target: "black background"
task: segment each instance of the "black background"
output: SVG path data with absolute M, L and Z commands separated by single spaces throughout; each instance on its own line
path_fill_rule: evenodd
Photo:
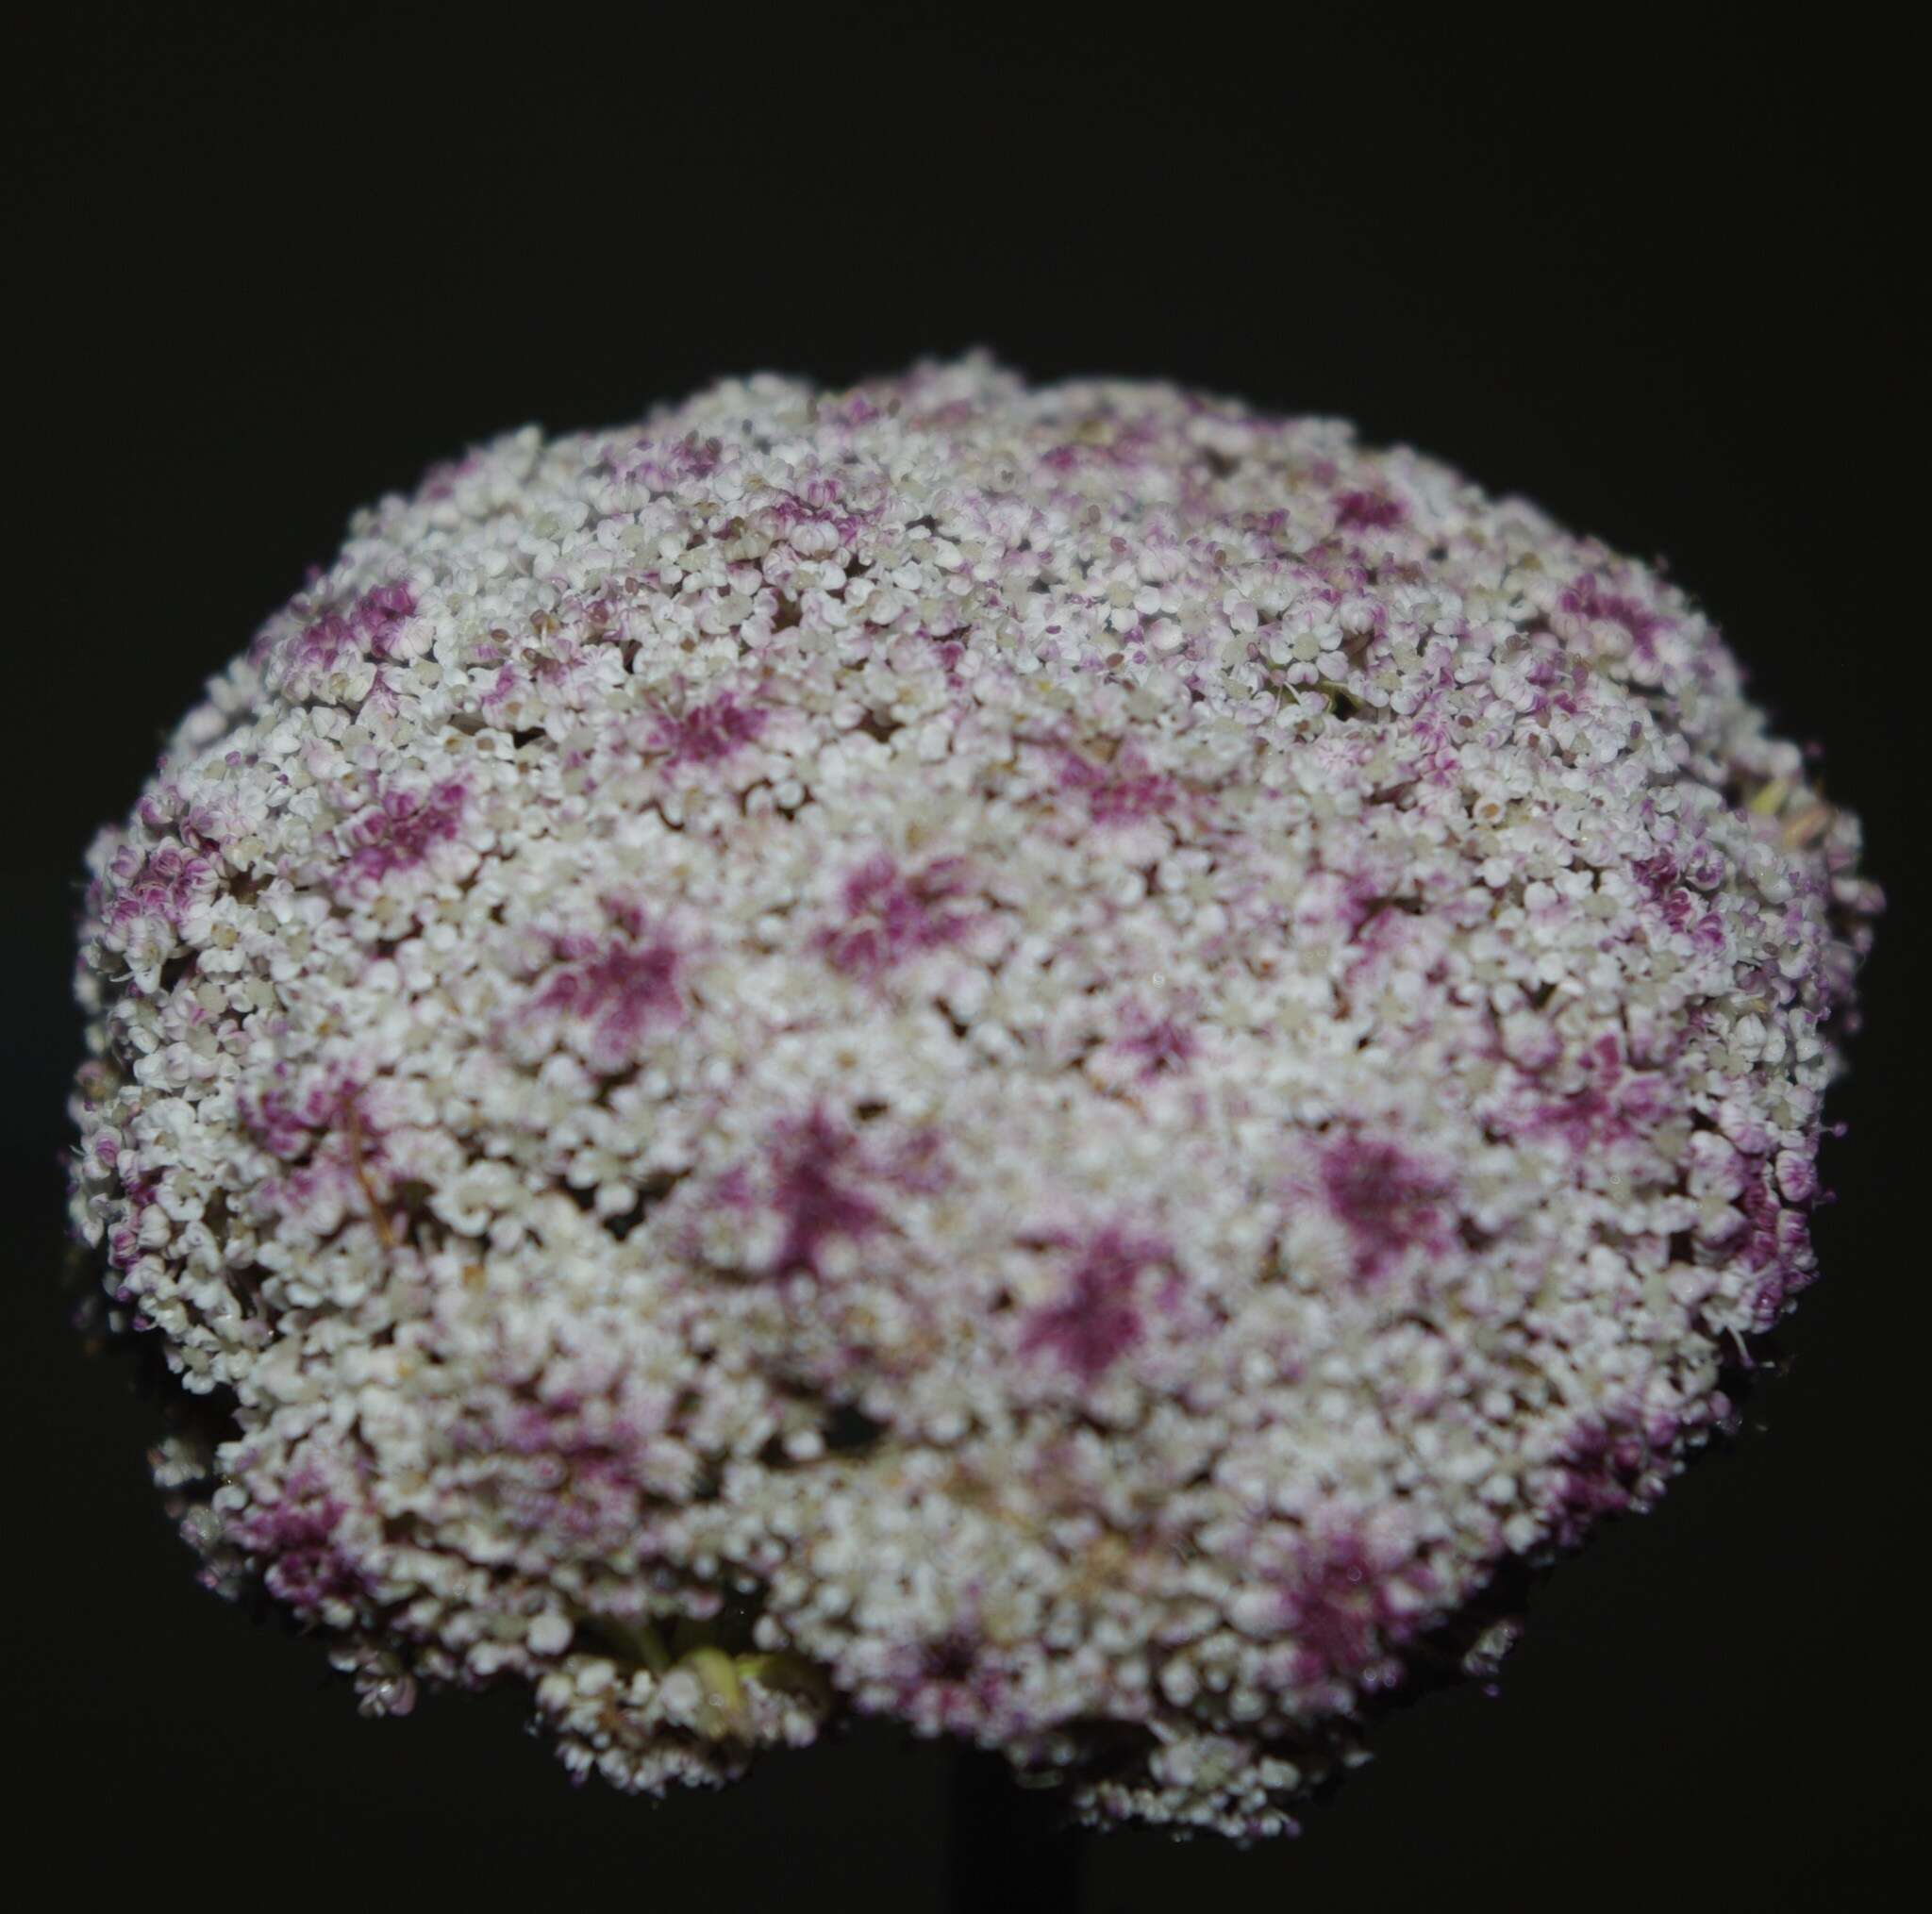
M 617 26 L 576 9 L 68 9 L 14 41 L 7 81 L 12 507 L 6 814 L 6 1316 L 8 1687 L 17 1855 L 88 1890 L 173 1882 L 207 1894 L 686 1895 L 747 1909 L 827 1886 L 852 1907 L 1284 1906 L 1306 1894 L 1372 1910 L 1467 1892 L 1496 1908 L 1888 1906 L 1925 1785 L 1918 1378 L 1926 1353 L 1915 957 L 1924 916 L 1907 878 L 1923 786 L 1923 432 L 1900 262 L 1915 245 L 1891 58 L 1843 22 L 1704 45 L 1633 11 L 1559 43 L 1541 27 L 1409 26 L 1389 8 L 1357 30 L 1267 26 L 1205 6 L 1070 20 L 714 6 Z M 838 380 L 982 342 L 1035 377 L 1097 371 L 1174 377 L 1407 440 L 1639 555 L 1663 555 L 1725 627 L 1785 730 L 1826 743 L 1826 787 L 1858 807 L 1892 906 L 1865 981 L 1869 1033 L 1836 1103 L 1821 1285 L 1783 1332 L 1740 1440 L 1699 1464 L 1655 1516 L 1614 1524 L 1543 1587 L 1500 1691 L 1433 1694 L 1383 1728 L 1377 1760 L 1310 1813 L 1303 1839 L 1250 1853 L 1140 1834 L 1059 1842 L 943 1750 L 872 1730 L 766 1767 L 735 1790 L 653 1806 L 567 1784 L 510 1700 L 430 1699 L 407 1723 L 362 1723 L 314 1648 L 201 1594 L 143 1477 L 159 1414 L 125 1355 L 88 1358 L 59 1244 L 61 1105 L 79 1034 L 67 999 L 75 874 L 92 826 L 130 804 L 164 728 L 338 538 L 348 509 L 500 427 L 608 424 L 727 373 L 772 367 Z

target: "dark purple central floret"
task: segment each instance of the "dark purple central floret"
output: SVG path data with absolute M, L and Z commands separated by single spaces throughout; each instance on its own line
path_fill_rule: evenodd
M 1442 1240 L 1444 1189 L 1440 1180 L 1392 1143 L 1348 1133 L 1328 1145 L 1321 1157 L 1321 1190 L 1329 1208 L 1345 1228 L 1354 1246 L 1357 1277 L 1373 1282 L 1398 1257 L 1414 1247 L 1437 1245 Z
M 177 842 L 166 841 L 157 846 L 133 871 L 113 899 L 106 921 L 118 931 L 143 918 L 158 920 L 176 931 L 197 900 L 212 893 L 215 883 L 213 868 L 208 858 L 192 855 Z
M 374 587 L 360 595 L 347 612 L 325 610 L 301 628 L 290 643 L 285 656 L 284 673 L 296 691 L 365 657 L 382 660 L 394 655 L 398 631 L 418 610 L 414 595 L 406 584 L 393 583 Z
M 1084 795 L 1092 823 L 1103 825 L 1129 824 L 1165 812 L 1174 803 L 1178 790 L 1172 775 L 1141 768 L 1131 755 L 1122 752 L 1113 761 L 1097 763 L 1071 750 L 1063 757 L 1059 782 L 1063 790 Z
M 880 1207 L 843 1180 L 841 1173 L 857 1167 L 859 1146 L 858 1137 L 817 1108 L 782 1133 L 774 1156 L 773 1206 L 782 1219 L 784 1234 L 766 1272 L 771 1274 L 819 1273 L 823 1247 L 833 1239 L 859 1239 L 878 1229 L 884 1221 Z
M 536 998 L 537 1009 L 590 1025 L 591 1060 L 614 1069 L 634 1060 L 642 1039 L 654 1028 L 681 1020 L 684 1007 L 677 982 L 683 956 L 672 940 L 648 931 L 640 919 L 608 940 L 575 937 L 558 940 L 558 955 L 568 961 L 547 980 Z
M 1386 495 L 1359 490 L 1339 493 L 1335 501 L 1337 511 L 1336 525 L 1341 530 L 1376 530 L 1389 529 L 1403 524 L 1406 514 L 1400 502 Z
M 271 1590 L 300 1612 L 313 1614 L 331 1600 L 353 1599 L 362 1592 L 363 1577 L 335 1541 L 344 1513 L 343 1505 L 312 1475 L 303 1474 L 291 1479 L 282 1499 L 258 1509 L 235 1524 L 232 1533 L 239 1545 L 268 1559 L 264 1579 Z
M 1667 1080 L 1659 1072 L 1628 1070 L 1618 1037 L 1608 1033 L 1591 1044 L 1581 1059 L 1585 1080 L 1561 1095 L 1535 1099 L 1514 1126 L 1526 1136 L 1557 1138 L 1575 1154 L 1629 1139 L 1654 1127 L 1673 1112 L 1674 1099 Z
M 1380 1677 L 1390 1649 L 1399 1644 L 1408 1631 L 1404 1609 L 1394 1598 L 1398 1584 L 1406 1583 L 1419 1592 L 1427 1588 L 1427 1573 L 1412 1562 L 1400 1574 L 1391 1575 L 1356 1537 L 1342 1536 L 1320 1544 L 1284 1591 L 1284 1620 L 1297 1645 L 1295 1679 L 1308 1685 L 1330 1681 L 1355 1682 Z
M 417 612 L 416 600 L 407 584 L 394 583 L 373 588 L 358 600 L 352 618 L 374 657 L 387 659 L 394 650 L 396 635 L 404 624 Z
M 1595 622 L 1612 623 L 1626 632 L 1638 656 L 1648 660 L 1656 657 L 1657 638 L 1670 629 L 1671 620 L 1647 607 L 1633 597 L 1605 591 L 1594 578 L 1586 577 L 1561 594 L 1560 607 L 1572 615 Z
M 1162 1297 L 1173 1288 L 1173 1259 L 1166 1244 L 1108 1226 L 1085 1244 L 1058 1299 L 1032 1312 L 1021 1335 L 1021 1348 L 1025 1355 L 1046 1351 L 1083 1384 L 1094 1383 L 1143 1340 L 1146 1327 L 1142 1310 L 1142 1277 L 1148 1271 L 1166 1271 L 1170 1279 Z
M 460 829 L 469 791 L 461 778 L 450 778 L 425 789 L 392 786 L 383 791 L 375 803 L 341 826 L 340 835 L 345 856 L 337 888 L 348 890 L 378 885 L 387 875 L 418 868 L 435 846 L 455 840 Z
M 318 1135 L 327 1130 L 340 1117 L 345 1099 L 341 1087 L 325 1077 L 297 1090 L 285 1085 L 273 1085 L 256 1095 L 243 1094 L 238 1101 L 239 1114 L 245 1132 L 264 1149 L 282 1159 L 292 1161 L 311 1147 Z
M 969 888 L 964 860 L 943 857 L 908 873 L 882 852 L 869 859 L 847 876 L 841 894 L 845 920 L 821 932 L 819 943 L 832 966 L 849 974 L 875 977 L 909 957 L 957 941 L 971 928 L 974 914 L 953 903 Z
M 767 712 L 727 691 L 708 701 L 658 720 L 653 740 L 674 764 L 711 764 L 723 760 L 759 737 L 767 723 Z
M 1184 1069 L 1197 1054 L 1198 1042 L 1191 1029 L 1173 1017 L 1142 1022 L 1123 1039 L 1123 1047 L 1142 1059 L 1142 1075 L 1151 1076 Z

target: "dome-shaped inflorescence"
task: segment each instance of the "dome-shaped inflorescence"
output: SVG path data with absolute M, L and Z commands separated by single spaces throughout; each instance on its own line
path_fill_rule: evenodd
M 226 1441 L 162 1456 L 218 1584 L 255 1579 L 329 1637 L 374 1708 L 406 1706 L 416 1681 L 525 1683 L 570 1765 L 636 1789 L 719 1778 L 854 1711 L 968 1737 L 1067 1785 L 1082 1813 L 1264 1833 L 1348 1741 L 1365 1701 L 1442 1647 L 1497 1573 L 1649 1497 L 1727 1411 L 1720 1365 L 1806 1281 L 1820 1105 L 1874 893 L 1855 873 L 1858 834 L 1748 702 L 1718 635 L 1672 585 L 1419 456 L 1165 386 L 1095 381 L 1040 390 L 977 359 L 829 393 L 769 376 L 722 386 L 638 427 L 497 441 L 357 517 L 341 553 L 208 690 L 125 824 L 95 844 L 80 980 L 94 1042 L 79 1086 L 75 1213 L 128 1315 L 158 1332 L 183 1384 L 233 1412 Z

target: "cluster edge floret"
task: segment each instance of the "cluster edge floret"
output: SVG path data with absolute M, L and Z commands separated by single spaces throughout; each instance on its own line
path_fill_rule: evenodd
M 1809 1280 L 1821 1112 L 1878 894 L 1857 873 L 1858 829 L 1751 702 L 1715 628 L 1665 578 L 1412 452 L 1166 385 L 1094 380 L 1037 389 L 980 357 L 829 392 L 773 375 L 727 383 L 622 430 L 503 437 L 355 517 L 345 544 L 182 723 L 131 817 L 93 844 L 77 986 L 91 1021 L 72 1178 L 75 1226 L 105 1254 L 114 1306 L 221 1414 L 217 1437 L 171 1440 L 157 1466 L 216 1588 L 257 1582 L 328 1639 L 374 1712 L 405 1710 L 420 1683 L 524 1682 L 571 1769 L 637 1789 L 719 1780 L 854 1713 L 968 1738 L 1065 1787 L 1078 1813 L 1261 1836 L 1290 1830 L 1295 1795 L 1355 1749 L 1363 1709 L 1443 1647 L 1507 1563 L 1543 1559 L 1610 1511 L 1645 1506 L 1729 1413 L 1723 1368 Z

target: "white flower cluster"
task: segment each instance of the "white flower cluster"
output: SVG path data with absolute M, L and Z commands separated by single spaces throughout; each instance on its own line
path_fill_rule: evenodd
M 96 842 L 80 975 L 95 1052 L 80 1076 L 74 1213 L 127 1311 L 230 1419 L 227 1440 L 161 1458 L 218 1584 L 254 1577 L 331 1638 L 373 1709 L 406 1707 L 417 1683 L 526 1682 L 571 1765 L 633 1789 L 716 1779 L 855 1710 L 995 1746 L 1087 1814 L 1271 1834 L 1298 1788 L 1349 1752 L 1363 1704 L 1444 1651 L 1503 1564 L 1567 1543 L 1602 1511 L 1643 1504 L 1727 1411 L 1720 1365 L 1806 1281 L 1820 1101 L 1875 894 L 1855 873 L 1858 833 L 1763 726 L 1712 627 L 1658 576 L 1409 452 L 1164 386 L 1092 381 L 1036 391 L 977 358 L 831 394 L 773 376 L 724 385 L 626 430 L 500 440 L 357 517 L 344 548 L 182 724 L 131 820 Z

